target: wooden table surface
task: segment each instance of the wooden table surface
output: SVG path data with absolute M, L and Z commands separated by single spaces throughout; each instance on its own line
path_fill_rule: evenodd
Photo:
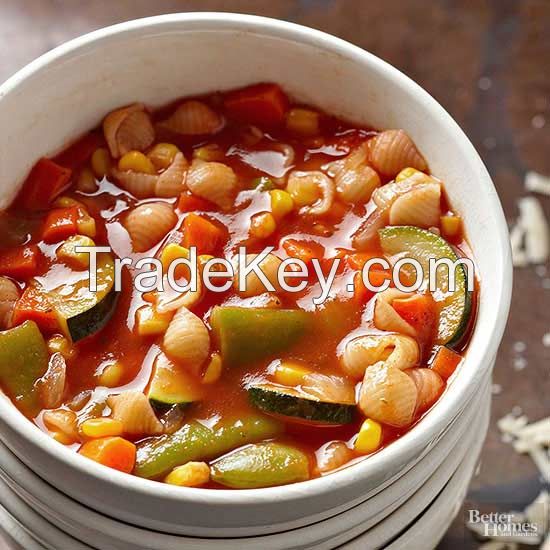
M 524 173 L 531 170 L 550 175 L 550 0 L 404 0 L 367 1 L 357 0 L 155 0 L 3 0 L 0 4 L 0 82 L 28 62 L 66 40 L 106 25 L 155 14 L 183 11 L 228 11 L 259 14 L 296 22 L 329 32 L 372 52 L 409 75 L 435 97 L 461 125 L 481 155 L 494 179 L 508 219 L 512 221 L 517 215 L 516 200 L 525 193 L 523 186 Z M 470 489 L 470 503 L 486 502 L 491 510 L 518 508 L 530 502 L 541 488 L 538 474 L 529 458 L 515 454 L 500 438 L 495 421 L 518 405 L 531 420 L 550 415 L 550 349 L 542 344 L 542 335 L 550 330 L 550 266 L 548 270 L 531 268 L 516 269 L 511 317 L 499 354 L 494 377 L 494 398 L 491 429 L 483 451 L 481 468 Z M 463 514 L 459 514 L 452 528 L 439 546 L 440 550 L 477 548 L 477 544 L 463 529 Z M 546 213 L 550 217 L 550 199 L 542 198 Z

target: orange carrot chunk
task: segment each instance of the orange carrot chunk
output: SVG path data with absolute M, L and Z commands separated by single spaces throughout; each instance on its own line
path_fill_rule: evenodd
M 187 248 L 196 247 L 198 254 L 211 254 L 222 244 L 225 239 L 224 232 L 217 226 L 205 218 L 193 213 L 189 213 L 186 217 L 183 223 L 183 238 L 182 245 Z
M 354 274 L 354 299 L 361 304 L 364 304 L 370 300 L 376 293 L 376 292 L 366 287 L 363 281 L 362 272 L 359 271 Z M 371 269 L 368 272 L 368 278 L 371 285 L 377 287 L 382 286 L 386 280 L 389 280 L 391 285 L 391 277 L 391 271 Z
M 129 441 L 120 437 L 106 437 L 95 439 L 87 442 L 82 445 L 78 452 L 84 456 L 99 463 L 122 472 L 131 473 L 134 469 L 136 458 L 136 446 Z
M 440 346 L 430 366 L 430 368 L 436 372 L 446 381 L 454 372 L 462 360 L 462 356 L 446 347 L 444 346 Z
M 68 186 L 72 173 L 71 169 L 63 167 L 49 159 L 43 157 L 34 166 L 26 180 L 18 197 L 18 202 L 23 207 L 32 210 L 45 210 L 52 201 L 58 195 Z
M 224 100 L 224 105 L 228 115 L 233 118 L 248 123 L 263 126 L 275 126 L 282 123 L 289 104 L 288 99 L 279 86 L 275 84 L 262 83 L 239 90 L 227 94 Z
M 213 209 L 213 205 L 208 201 L 202 198 L 193 195 L 187 192 L 183 192 L 180 196 L 177 207 L 182 213 L 197 211 L 207 211 Z
M 34 245 L 28 245 L 1 251 L 0 254 L 0 274 L 20 280 L 24 280 L 37 274 L 38 268 L 38 261 L 40 254 L 38 246 Z
M 43 240 L 48 243 L 54 243 L 65 239 L 78 233 L 78 221 L 80 213 L 78 207 L 69 207 L 67 208 L 58 208 L 50 211 L 45 221 L 42 234 Z
M 308 265 L 314 259 L 320 260 L 323 258 L 325 251 L 324 247 L 320 244 L 314 241 L 305 241 L 294 239 L 286 239 L 282 245 L 288 256 L 294 258 L 301 260 Z
M 22 296 L 16 303 L 13 314 L 12 321 L 13 325 L 17 326 L 28 320 L 35 322 L 43 333 L 49 334 L 60 331 L 58 318 L 55 312 L 44 293 L 40 289 L 33 285 L 29 285 L 25 290 Z

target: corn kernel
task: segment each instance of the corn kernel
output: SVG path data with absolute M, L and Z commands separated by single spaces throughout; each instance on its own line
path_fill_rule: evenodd
M 301 177 L 303 178 L 291 178 L 287 186 L 287 191 L 291 196 L 294 202 L 300 207 L 313 204 L 319 199 L 320 195 L 319 188 L 313 178 Z
M 276 368 L 274 374 L 274 378 L 277 383 L 287 386 L 295 386 L 300 385 L 303 381 L 305 376 L 312 371 L 297 363 L 288 361 L 282 361 Z
M 77 200 L 71 197 L 62 195 L 64 196 L 60 196 L 54 201 L 53 206 L 57 208 L 67 208 L 74 207 L 85 208 L 83 204 Z
M 396 183 L 404 180 L 412 176 L 417 173 L 420 173 L 420 171 L 416 169 L 411 167 L 407 167 L 407 168 L 402 169 L 398 174 L 395 179 Z
M 167 329 L 173 316 L 173 312 L 161 313 L 157 312 L 152 306 L 147 305 L 140 308 L 136 314 L 137 320 L 136 325 L 138 334 L 141 336 L 149 336 L 163 334 Z
M 210 384 L 214 383 L 218 381 L 221 375 L 222 369 L 222 362 L 221 357 L 218 353 L 214 353 L 212 356 L 203 376 L 202 381 L 205 384 Z
M 189 249 L 180 245 L 174 243 L 170 243 L 161 250 L 160 260 L 165 274 L 168 273 L 169 267 L 175 260 L 182 259 L 189 259 L 190 256 Z M 183 277 L 189 279 L 190 273 L 188 266 L 184 264 L 177 265 L 174 274 L 176 278 Z
M 375 451 L 380 447 L 382 439 L 382 426 L 377 422 L 367 418 L 363 423 L 354 444 L 354 449 L 361 454 L 369 454 Z
M 198 148 L 193 151 L 193 158 L 199 159 L 207 162 L 218 161 L 223 160 L 225 156 L 223 151 L 215 144 L 209 144 Z
M 113 388 L 119 386 L 123 376 L 124 372 L 123 366 L 119 361 L 115 361 L 109 364 L 103 369 L 99 378 L 99 384 L 109 388 Z
M 47 341 L 47 347 L 50 354 L 59 353 L 67 360 L 71 359 L 77 354 L 77 350 L 69 340 L 63 336 L 59 335 L 55 335 Z
M 254 215 L 251 220 L 250 232 L 253 237 L 261 239 L 264 239 L 268 237 L 273 234 L 276 229 L 277 225 L 274 215 L 268 212 L 264 212 Z
M 97 178 L 101 179 L 108 175 L 111 169 L 111 158 L 109 152 L 106 148 L 99 148 L 92 153 L 91 161 L 91 165 L 93 172 Z
M 319 113 L 309 109 L 299 108 L 293 108 L 286 114 L 286 125 L 288 130 L 296 134 L 303 136 L 313 136 L 319 133 L 319 123 L 320 117 Z
M 83 435 L 90 438 L 97 438 L 115 436 L 120 436 L 123 432 L 123 424 L 121 421 L 111 418 L 102 417 L 98 418 L 92 418 L 84 421 L 80 426 L 80 430 Z
M 445 215 L 440 217 L 440 222 L 442 235 L 446 238 L 456 237 L 460 231 L 461 227 L 461 219 L 459 216 L 451 215 Z
M 90 255 L 83 252 L 76 252 L 75 247 L 80 246 L 91 247 L 95 246 L 94 241 L 89 237 L 82 235 L 75 235 L 68 238 L 59 248 L 56 253 L 58 259 L 74 267 L 81 269 L 85 269 L 89 267 L 90 263 Z
M 92 193 L 96 191 L 98 187 L 97 184 L 96 179 L 91 169 L 85 167 L 80 173 L 77 179 L 76 186 L 76 190 L 86 193 Z
M 177 153 L 181 151 L 179 149 L 176 145 L 168 143 L 158 143 L 150 151 L 147 156 L 149 159 L 157 169 L 165 169 L 169 167 L 172 163 Z
M 189 462 L 181 466 L 176 467 L 167 475 L 164 481 L 166 483 L 179 486 L 190 487 L 194 487 L 206 484 L 210 479 L 210 467 L 204 462 Z
M 96 223 L 95 219 L 89 215 L 86 211 L 81 211 L 79 217 L 77 221 L 77 228 L 80 234 L 91 238 L 95 237 L 97 232 Z
M 149 158 L 139 151 L 131 151 L 120 157 L 118 164 L 118 169 L 121 171 L 131 171 L 153 175 L 157 173 L 155 167 Z
M 270 191 L 271 212 L 276 219 L 281 219 L 292 211 L 294 207 L 294 202 L 290 194 L 283 190 L 278 189 Z
M 75 443 L 76 441 L 74 438 L 67 434 L 62 432 L 53 432 L 52 431 L 51 436 L 53 439 L 61 444 L 66 445 L 70 445 Z

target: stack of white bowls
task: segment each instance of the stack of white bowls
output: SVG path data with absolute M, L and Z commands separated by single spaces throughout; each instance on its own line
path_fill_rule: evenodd
M 354 122 L 379 128 L 405 128 L 428 160 L 432 171 L 443 179 L 452 204 L 461 213 L 476 263 L 480 289 L 476 325 L 462 365 L 440 401 L 412 430 L 381 452 L 326 477 L 283 487 L 237 491 L 178 488 L 130 476 L 103 467 L 64 448 L 23 418 L 7 399 L 0 398 L 0 524 L 25 548 L 77 549 L 82 548 L 119 549 L 231 548 L 375 548 L 431 548 L 441 538 L 463 498 L 487 430 L 490 399 L 489 380 L 508 312 L 511 284 L 511 266 L 506 225 L 494 187 L 474 148 L 453 120 L 427 93 L 395 69 L 365 51 L 324 33 L 275 20 L 231 14 L 180 14 L 140 20 L 97 31 L 57 48 L 20 71 L 0 88 L 0 209 L 9 203 L 36 157 L 54 153 L 76 136 L 97 125 L 106 111 L 138 100 L 155 107 L 182 96 L 234 88 L 261 81 L 277 82 L 295 98 Z

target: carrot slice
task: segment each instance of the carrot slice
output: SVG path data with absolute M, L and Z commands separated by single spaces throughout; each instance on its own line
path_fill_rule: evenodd
M 36 322 L 42 332 L 49 334 L 56 332 L 60 330 L 58 319 L 56 314 L 44 293 L 34 285 L 30 285 L 25 290 L 23 294 L 16 304 L 14 310 L 12 320 L 13 325 L 17 326 L 28 320 Z
M 211 254 L 221 245 L 225 238 L 224 232 L 217 226 L 205 218 L 193 213 L 189 213 L 185 218 L 183 224 L 183 238 L 182 245 L 188 248 L 195 246 L 199 254 Z
M 449 379 L 456 369 L 462 360 L 462 356 L 455 352 L 444 346 L 440 346 L 430 366 L 430 368 L 436 372 L 445 380 Z
M 304 263 L 309 264 L 314 259 L 320 260 L 323 258 L 325 251 L 324 247 L 320 244 L 314 241 L 305 241 L 294 239 L 286 239 L 282 244 L 282 245 L 288 256 L 294 258 L 302 260 Z
M 132 442 L 120 437 L 105 437 L 92 440 L 85 443 L 81 446 L 78 452 L 84 456 L 99 463 L 122 472 L 131 473 L 134 469 L 136 458 L 136 447 Z
M 37 274 L 38 268 L 38 262 L 40 253 L 38 246 L 34 245 L 29 245 L 10 249 L 0 252 L 0 274 L 20 280 L 24 280 Z
M 228 115 L 231 117 L 247 123 L 263 126 L 275 126 L 282 123 L 289 104 L 288 99 L 279 86 L 275 84 L 262 83 L 229 93 L 225 96 L 224 105 Z
M 72 173 L 71 169 L 66 168 L 47 158 L 42 158 L 35 164 L 26 180 L 20 193 L 17 202 L 24 208 L 32 210 L 42 210 L 46 209 L 56 196 L 60 194 L 69 184 Z
M 52 159 L 58 165 L 74 170 L 81 167 L 86 162 L 89 160 L 95 150 L 103 145 L 104 141 L 98 133 L 94 132 L 90 132 L 82 137 L 62 152 Z
M 50 243 L 58 242 L 78 233 L 78 221 L 80 214 L 79 207 L 58 208 L 50 211 L 45 221 L 42 233 L 42 237 L 45 242 Z
M 180 196 L 177 207 L 181 212 L 205 211 L 212 210 L 213 208 L 211 203 L 203 198 L 197 197 L 187 192 L 183 192 Z

